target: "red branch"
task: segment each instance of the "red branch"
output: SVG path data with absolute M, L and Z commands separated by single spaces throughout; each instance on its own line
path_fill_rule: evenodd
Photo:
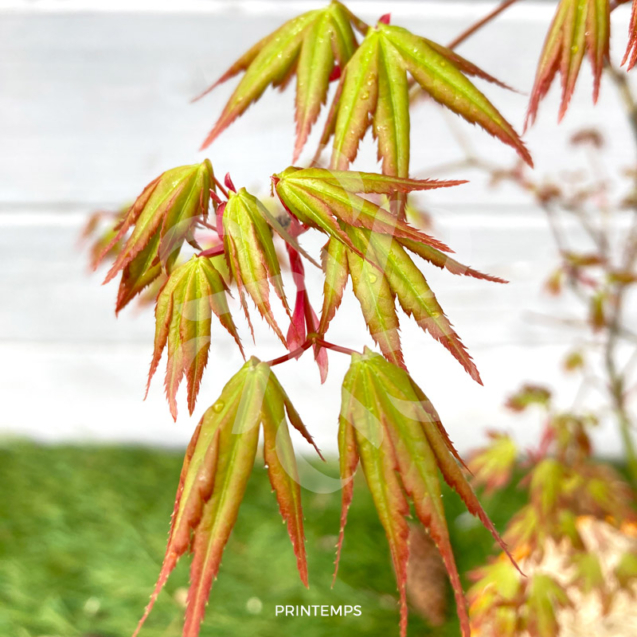
M 495 18 L 519 0 L 505 0 L 501 4 L 483 18 L 471 26 L 454 39 L 452 42 L 447 45 L 449 49 L 454 49 Z

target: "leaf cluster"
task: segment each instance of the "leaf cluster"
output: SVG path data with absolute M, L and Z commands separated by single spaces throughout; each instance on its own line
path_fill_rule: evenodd
M 511 520 L 503 536 L 523 571 L 532 570 L 527 578 L 522 577 L 511 566 L 504 554 L 472 573 L 474 584 L 468 593 L 472 628 L 480 635 L 515 637 L 527 634 L 533 637 L 557 637 L 561 632 L 558 617 L 561 609 L 575 607 L 574 591 L 582 595 L 598 594 L 606 613 L 612 605 L 614 595 L 621 590 L 630 590 L 635 577 L 631 574 L 623 581 L 623 568 L 632 573 L 633 552 L 626 553 L 612 569 L 612 579 L 617 584 L 610 584 L 607 565 L 602 569 L 600 556 L 585 538 L 586 520 L 596 520 L 611 525 L 620 531 L 634 527 L 635 515 L 632 490 L 612 466 L 593 460 L 590 430 L 597 422 L 593 416 L 553 411 L 550 393 L 542 387 L 526 386 L 510 399 L 509 406 L 518 411 L 534 406 L 544 412 L 546 426 L 540 449 L 526 458 L 526 471 L 521 483 L 528 491 L 529 501 Z M 506 435 L 494 435 L 489 445 L 475 454 L 469 465 L 475 472 L 474 484 L 491 488 L 504 485 L 510 478 L 513 463 L 519 462 L 515 445 Z M 558 547 L 570 576 L 566 583 L 540 568 L 549 547 Z
M 195 637 L 252 468 L 261 430 L 269 476 L 293 544 L 302 581 L 308 584 L 300 494 L 288 423 L 312 440 L 271 368 L 312 349 L 324 381 L 328 370 L 327 349 L 351 355 L 351 365 L 343 384 L 339 432 L 344 528 L 355 470 L 360 463 L 389 542 L 401 600 L 401 634 L 406 634 L 405 578 L 409 552 L 406 519 L 412 508 L 438 547 L 453 584 L 463 636 L 469 637 L 470 627 L 441 500 L 440 475 L 459 493 L 467 508 L 501 541 L 466 479 L 464 467 L 429 400 L 407 372 L 399 331 L 398 307 L 447 350 L 478 383 L 479 371 L 441 306 L 415 258 L 451 273 L 493 282 L 505 282 L 455 261 L 449 246 L 407 221 L 408 195 L 464 183 L 411 178 L 411 87 L 507 144 L 530 166 L 533 159 L 513 127 L 474 83 L 474 78 L 507 87 L 450 48 L 391 24 L 388 14 L 369 27 L 338 0 L 327 5 L 293 18 L 244 53 L 208 91 L 236 76 L 242 76 L 202 147 L 207 147 L 271 87 L 283 89 L 296 79 L 296 136 L 291 163 L 296 164 L 327 101 L 331 101 L 311 166 L 291 166 L 272 175 L 272 191 L 283 208 L 274 212 L 260 199 L 226 178 L 220 183 L 209 160 L 168 170 L 150 182 L 108 235 L 98 238 L 92 261 L 112 260 L 105 283 L 121 273 L 116 312 L 144 291 L 156 299 L 154 344 L 149 383 L 166 351 L 165 389 L 172 416 L 177 417 L 177 392 L 185 376 L 189 410 L 192 415 L 210 353 L 213 315 L 245 354 L 233 316 L 232 286 L 252 332 L 251 303 L 287 350 L 282 356 L 267 363 L 251 357 L 204 415 L 186 453 L 165 560 L 148 612 L 177 560 L 189 549 L 193 555 L 184 636 Z M 571 501 L 599 516 L 626 518 L 616 476 L 590 462 L 589 418 L 570 414 L 552 414 L 549 438 L 529 473 L 530 503 L 513 522 L 506 536 L 516 546 L 538 547 L 546 536 L 565 537 L 578 546 L 575 524 L 564 513 L 564 502 Z M 566 112 L 585 55 L 593 64 L 595 100 L 609 49 L 609 0 L 561 0 L 542 53 L 526 121 L 530 124 L 558 71 L 563 89 L 560 117 Z M 367 326 L 381 353 L 358 353 L 325 340 L 349 280 Z M 510 438 L 493 436 L 492 445 L 472 458 L 478 482 L 497 489 L 510 479 L 517 452 Z M 549 578 L 536 577 L 524 589 L 531 619 L 525 627 L 535 635 L 552 635 L 555 627 L 546 602 L 568 603 Z M 327 236 L 321 259 L 324 276 L 322 308 L 317 315 L 305 285 L 304 261 L 319 265 L 301 246 L 300 237 L 309 230 Z M 377 145 L 381 173 L 350 171 L 364 137 L 370 129 Z M 509 403 L 516 410 L 550 403 L 550 394 L 529 386 Z M 510 603 L 520 592 L 503 576 L 505 604 L 495 603 L 505 635 L 511 633 Z M 572 254 L 567 271 L 556 272 L 553 288 L 558 289 L 565 275 L 582 274 L 602 262 Z M 591 302 L 591 324 L 605 327 L 607 297 L 600 291 Z M 581 586 L 596 586 L 597 574 L 591 559 L 578 560 Z M 631 68 L 637 58 L 635 9 L 626 60 Z M 293 308 L 284 290 L 283 273 L 289 268 L 297 291 Z M 271 288 L 290 323 L 286 332 L 272 308 Z M 331 144 L 329 170 L 321 167 L 321 152 Z M 630 273 L 617 271 L 615 284 L 631 285 Z M 631 577 L 631 564 L 627 561 L 622 572 Z M 282 240 L 288 260 L 276 247 Z M 497 569 L 515 569 L 503 561 Z M 188 245 L 195 252 L 184 260 Z M 551 445 L 556 457 L 546 457 Z

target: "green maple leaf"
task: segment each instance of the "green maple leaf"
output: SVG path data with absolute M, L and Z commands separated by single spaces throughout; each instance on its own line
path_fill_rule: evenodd
M 305 169 L 289 168 L 273 178 L 278 196 L 287 209 L 303 223 L 321 230 L 331 237 L 324 251 L 323 266 L 325 272 L 324 297 L 319 333 L 325 333 L 340 304 L 347 281 L 351 275 L 353 288 L 372 336 L 387 359 L 400 366 L 404 365 L 399 333 L 399 322 L 395 307 L 396 298 L 407 315 L 413 316 L 420 326 L 448 349 L 474 379 L 480 382 L 480 377 L 476 367 L 445 315 L 427 281 L 404 249 L 409 249 L 436 266 L 453 272 L 498 282 L 503 281 L 462 265 L 445 254 L 450 249 L 432 237 L 416 229 L 378 205 L 356 194 L 363 193 L 391 196 L 395 191 L 404 194 L 410 191 L 452 186 L 463 182 L 445 182 L 404 179 L 370 173 L 328 170 L 315 168 Z
M 285 88 L 293 75 L 297 75 L 296 98 L 296 139 L 293 162 L 297 159 L 326 100 L 330 80 L 336 65 L 344 69 L 358 45 L 352 28 L 365 29 L 366 25 L 356 17 L 340 2 L 333 0 L 326 8 L 307 12 L 287 22 L 274 32 L 261 40 L 233 64 L 230 68 L 218 81 L 205 91 L 204 95 L 220 84 L 241 73 L 245 73 L 214 127 L 204 142 L 202 148 L 206 147 L 252 104 L 260 98 L 268 86 Z
M 230 191 L 228 200 L 222 212 L 223 236 L 225 253 L 231 268 L 232 275 L 237 285 L 243 309 L 252 331 L 252 327 L 246 301 L 246 293 L 252 298 L 260 313 L 272 328 L 285 346 L 286 340 L 273 315 L 269 299 L 269 290 L 271 284 L 289 316 L 290 312 L 286 297 L 284 292 L 280 266 L 273 241 L 272 232 L 272 225 L 288 240 L 293 240 L 282 228 L 279 224 L 274 224 L 272 216 L 258 199 L 242 188 L 236 193 Z
M 449 252 L 449 248 L 440 241 L 413 227 L 384 208 L 356 194 L 361 193 L 391 196 L 396 193 L 403 193 L 455 186 L 466 182 L 398 178 L 374 173 L 306 168 L 289 167 L 281 173 L 273 175 L 272 180 L 277 195 L 286 209 L 305 225 L 319 230 L 342 242 L 360 256 L 364 256 L 353 244 L 346 231 L 347 227 L 365 228 L 374 232 L 411 240 L 417 243 L 428 245 L 439 250 Z
M 623 553 L 614 569 L 614 574 L 621 588 L 628 591 L 632 590 L 635 582 L 637 579 L 637 553 L 633 551 L 631 552 Z
M 172 416 L 176 420 L 177 414 L 176 393 L 185 374 L 188 385 L 188 412 L 193 413 L 202 376 L 208 360 L 211 337 L 211 319 L 213 312 L 220 322 L 233 337 L 243 354 L 243 350 L 227 302 L 228 291 L 222 276 L 216 269 L 209 258 L 195 256 L 173 272 L 159 293 L 155 310 L 156 324 L 154 350 L 149 373 L 148 388 L 159 364 L 163 352 L 166 347 L 168 352 L 165 385 L 166 392 Z
M 343 542 L 346 519 L 353 493 L 353 476 L 360 461 L 381 522 L 387 535 L 401 599 L 401 634 L 406 635 L 407 613 L 405 588 L 407 568 L 409 530 L 405 516 L 409 514 L 408 498 L 413 501 L 416 514 L 438 547 L 448 572 L 455 594 L 463 636 L 468 637 L 470 633 L 466 604 L 450 541 L 440 490 L 440 474 L 458 493 L 471 513 L 477 516 L 504 548 L 501 540 L 462 472 L 461 461 L 429 400 L 404 370 L 389 362 L 385 358 L 366 349 L 363 355 L 353 353 L 350 367 L 343 382 L 341 411 L 339 421 L 339 445 L 341 476 L 343 484 L 341 527 L 338 544 L 337 567 Z
M 528 610 L 527 629 L 531 637 L 556 637 L 561 633 L 557 618 L 557 611 L 562 608 L 569 607 L 571 603 L 565 590 L 551 576 L 539 573 L 533 576 L 529 584 L 527 602 Z
M 123 268 L 116 303 L 116 315 L 139 294 L 153 283 L 161 285 L 166 276 L 158 257 L 159 233 L 155 233 L 148 245 Z M 103 232 L 97 235 L 91 247 L 91 263 L 95 270 L 101 262 L 107 259 L 114 261 L 122 249 L 124 241 L 120 239 L 113 243 L 113 239 L 118 233 L 116 228 L 110 227 Z M 97 232 L 97 225 L 103 213 L 98 212 L 91 216 L 83 234 L 85 239 L 90 237 Z M 126 206 L 121 212 L 118 223 L 125 217 L 130 207 Z M 172 257 L 166 265 L 173 265 L 174 259 Z
M 178 253 L 174 252 L 165 263 L 165 269 L 162 265 L 159 255 L 160 232 L 156 232 L 144 249 L 140 252 L 123 268 L 116 303 L 116 315 L 131 301 L 152 283 L 158 279 L 162 274 L 172 270 L 175 264 Z
M 301 579 L 307 587 L 308 582 L 301 496 L 296 463 L 286 418 L 313 445 L 312 439 L 269 365 L 252 357 L 225 386 L 219 398 L 204 414 L 188 447 L 179 483 L 166 554 L 154 592 L 136 631 L 137 635 L 179 558 L 190 549 L 193 556 L 183 637 L 197 637 L 211 588 L 219 570 L 223 552 L 237 518 L 240 505 L 255 459 L 261 426 L 264 438 L 264 457 L 270 479 L 292 542 Z
M 604 64 L 609 59 L 610 33 L 610 7 L 609 0 L 561 0 L 545 41 L 539 63 L 528 109 L 526 121 L 527 126 L 535 121 L 540 102 L 546 95 L 558 71 L 562 79 L 562 98 L 558 118 L 558 122 L 564 117 L 571 99 L 584 57 L 588 53 L 594 76 L 593 101 L 597 101 Z
M 407 76 L 408 72 L 427 94 L 471 123 L 477 124 L 488 132 L 515 149 L 527 163 L 532 164 L 530 156 L 519 136 L 491 103 L 467 77 L 474 75 L 493 82 L 499 82 L 454 52 L 427 39 L 415 35 L 403 28 L 379 22 L 375 28 L 370 28 L 365 38 L 344 70 L 323 134 L 319 151 L 334 137 L 330 167 L 345 170 L 356 157 L 360 142 L 371 125 L 378 142 L 378 152 L 384 174 L 401 177 L 409 177 L 410 137 L 409 88 Z M 404 194 L 397 192 L 397 198 L 404 207 Z
M 585 596 L 595 591 L 599 592 L 602 599 L 608 598 L 608 592 L 606 589 L 606 579 L 598 556 L 594 553 L 577 553 L 573 558 L 574 573 L 570 584 L 578 586 Z
M 509 483 L 518 455 L 517 445 L 509 435 L 490 432 L 489 436 L 491 441 L 485 448 L 479 449 L 473 454 L 468 464 L 469 468 L 474 476 L 472 482 L 474 486 L 479 485 L 486 486 L 486 493 L 492 493 Z
M 509 559 L 502 555 L 491 563 L 481 567 L 472 572 L 472 578 L 477 581 L 471 588 L 467 595 L 470 604 L 475 603 L 479 610 L 484 610 L 480 607 L 487 606 L 496 596 L 507 602 L 513 601 L 521 591 L 521 576 Z M 484 599 L 485 596 L 491 599 Z
M 170 169 L 149 183 L 116 227 L 116 232 L 95 263 L 95 268 L 117 244 L 122 244 L 104 282 L 108 282 L 122 271 L 122 277 L 117 301 L 116 312 L 120 310 L 163 272 L 169 274 L 174 266 L 184 241 L 194 243 L 193 232 L 198 222 L 205 219 L 208 213 L 211 189 L 215 189 L 213 170 L 210 161 L 206 159 L 202 163 Z
M 482 633 L 482 627 L 486 628 L 487 632 L 500 637 L 514 637 L 519 634 L 520 618 L 517 608 L 523 591 L 522 576 L 506 555 L 502 554 L 490 563 L 471 572 L 469 577 L 476 582 L 467 593 L 472 630 L 478 635 Z
M 369 232 L 365 230 L 351 229 L 354 243 L 365 253 L 367 259 L 376 263 L 404 312 L 415 319 L 419 326 L 444 346 L 475 380 L 481 383 L 480 376 L 476 367 L 438 302 L 425 277 L 415 264 L 399 241 L 391 237 Z

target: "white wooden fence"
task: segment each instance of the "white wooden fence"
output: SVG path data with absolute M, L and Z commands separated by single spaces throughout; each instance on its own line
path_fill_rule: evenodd
M 98 207 L 115 207 L 135 196 L 148 181 L 166 168 L 210 157 L 219 172 L 230 171 L 235 181 L 265 193 L 271 174 L 289 165 L 293 131 L 292 88 L 285 94 L 269 91 L 260 102 L 220 137 L 204 156 L 196 151 L 234 86 L 231 82 L 196 104 L 188 103 L 252 43 L 295 14 L 316 4 L 295 0 L 168 2 L 62 0 L 34 2 L 0 1 L 0 432 L 50 441 L 110 441 L 184 445 L 200 415 L 241 362 L 231 342 L 218 330 L 213 336 L 214 347 L 195 416 L 188 418 L 184 405 L 177 425 L 170 420 L 158 378 L 146 403 L 141 401 L 152 347 L 152 313 L 125 312 L 117 321 L 113 313 L 115 285 L 100 287 L 100 276 L 89 276 L 75 241 L 88 213 Z M 405 318 L 402 322 L 406 356 L 415 377 L 439 409 L 458 446 L 464 451 L 480 442 L 487 427 L 505 427 L 526 444 L 536 440 L 538 422 L 512 417 L 501 408 L 504 398 L 524 380 L 555 384 L 565 405 L 572 400 L 574 387 L 559 372 L 559 360 L 575 335 L 529 320 L 529 313 L 574 312 L 542 296 L 541 285 L 556 258 L 543 215 L 513 188 L 488 189 L 479 173 L 461 173 L 474 181 L 468 186 L 429 195 L 423 202 L 434 215 L 438 234 L 453 246 L 462 261 L 512 280 L 506 287 L 432 272 L 431 283 L 483 374 L 484 388 L 473 383 L 446 353 Z M 583 125 L 597 125 L 609 136 L 609 163 L 623 166 L 633 161 L 634 150 L 613 86 L 605 84 L 596 110 L 590 105 L 590 74 L 585 70 L 566 121 L 557 127 L 555 90 L 543 106 L 539 123 L 526 137 L 540 174 L 581 161 L 566 152 L 568 136 Z M 526 92 L 531 88 L 536 61 L 553 9 L 552 3 L 523 2 L 460 48 L 462 53 L 504 81 Z M 278 368 L 283 382 L 323 449 L 332 450 L 346 357 L 331 355 L 332 372 L 326 386 L 320 387 L 310 358 Z M 491 8 L 494 2 L 352 2 L 351 8 L 369 22 L 391 9 L 393 22 L 444 43 Z M 420 173 L 461 156 L 445 119 L 432 104 L 423 104 L 413 116 L 413 165 Z M 333 325 L 332 340 L 359 346 L 370 341 L 352 293 Z M 487 86 L 483 88 L 519 130 L 522 125 L 527 96 Z M 511 162 L 514 153 L 458 119 L 454 124 L 496 161 Z M 265 358 L 278 355 L 280 348 L 265 329 L 258 330 L 264 341 L 254 352 Z M 601 451 L 615 453 L 620 447 L 612 428 L 602 428 L 598 436 Z M 614 14 L 621 51 L 627 15 L 623 9 Z M 360 166 L 375 166 L 371 145 L 363 151 Z M 310 238 L 306 246 L 316 250 L 321 241 Z M 309 274 L 316 287 L 320 274 Z

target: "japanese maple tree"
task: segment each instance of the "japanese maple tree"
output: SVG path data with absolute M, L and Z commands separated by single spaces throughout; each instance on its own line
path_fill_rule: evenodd
M 479 371 L 425 278 L 429 266 L 492 283 L 506 282 L 468 267 L 450 256 L 452 249 L 409 221 L 409 193 L 460 186 L 463 182 L 413 178 L 410 162 L 410 103 L 418 91 L 512 148 L 529 167 L 533 159 L 515 129 L 473 82 L 481 80 L 507 87 L 453 49 L 516 0 L 508 0 L 448 47 L 392 23 L 388 14 L 369 26 L 337 0 L 294 18 L 250 48 L 206 92 L 240 75 L 235 89 L 201 148 L 206 149 L 271 86 L 285 89 L 294 78 L 296 140 L 290 154 L 295 165 L 323 109 L 326 115 L 318 149 L 311 164 L 287 166 L 268 177 L 280 209 L 276 214 L 258 195 L 236 186 L 221 166 L 209 162 L 168 169 L 147 185 L 107 237 L 100 238 L 93 252 L 95 266 L 105 259 L 112 261 L 105 283 L 120 276 L 116 311 L 140 297 L 155 304 L 155 338 L 148 383 L 154 378 L 166 350 L 165 391 L 172 416 L 177 419 L 177 394 L 182 380 L 187 386 L 187 407 L 192 415 L 211 350 L 212 333 L 228 331 L 246 360 L 210 405 L 195 431 L 184 460 L 164 563 L 142 625 L 178 559 L 190 550 L 193 559 L 183 637 L 197 637 L 208 597 L 234 524 L 262 436 L 264 462 L 294 549 L 302 584 L 308 584 L 301 492 L 289 427 L 296 429 L 313 446 L 312 437 L 276 376 L 273 369 L 312 350 L 323 381 L 328 373 L 328 350 L 351 358 L 343 384 L 338 440 L 343 487 L 339 558 L 356 469 L 361 465 L 388 540 L 399 591 L 401 636 L 407 633 L 406 577 L 409 555 L 407 518 L 412 509 L 438 547 L 454 589 L 463 637 L 471 635 L 467 608 L 451 545 L 441 497 L 441 477 L 458 492 L 466 506 L 507 550 L 468 482 L 466 470 L 435 409 L 404 364 L 397 306 L 454 357 L 476 382 L 481 383 Z M 559 117 L 565 114 L 584 57 L 588 55 L 594 70 L 596 99 L 603 67 L 609 64 L 610 11 L 619 3 L 608 0 L 561 0 L 542 53 L 526 121 L 533 123 L 539 104 L 559 71 L 564 95 Z M 358 352 L 328 338 L 349 279 L 377 350 Z M 228 302 L 233 289 L 251 329 L 253 320 L 264 320 L 281 342 L 282 355 L 271 361 L 257 360 L 242 341 Z M 377 144 L 380 172 L 351 171 L 361 141 L 370 128 Z M 305 287 L 305 267 L 322 267 L 324 277 L 322 304 Z M 320 255 L 310 255 L 300 246 L 305 232 L 322 233 L 327 240 Z M 626 61 L 631 68 L 637 58 L 637 19 L 633 12 Z M 296 292 L 291 301 L 282 274 L 289 268 Z M 276 320 L 272 303 L 282 305 L 287 325 Z

